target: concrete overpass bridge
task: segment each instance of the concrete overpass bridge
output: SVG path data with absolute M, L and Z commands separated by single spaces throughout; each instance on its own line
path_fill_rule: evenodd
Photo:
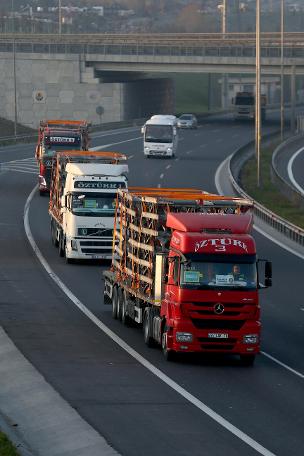
M 105 104 L 105 120 L 118 120 L 123 117 L 133 116 L 137 113 L 129 107 L 135 106 L 144 98 L 147 111 L 172 110 L 172 99 L 173 90 L 168 79 L 164 80 L 146 79 L 146 74 L 159 73 L 200 73 L 253 74 L 255 70 L 255 34 L 235 34 L 101 34 L 79 35 L 20 35 L 2 34 L 0 38 L 0 62 L 10 62 L 13 54 L 21 71 L 19 78 L 19 87 L 25 79 L 28 84 L 32 83 L 32 92 L 39 90 L 45 104 L 53 102 L 50 111 L 55 114 L 54 100 L 49 99 L 55 96 L 55 85 L 58 84 L 58 92 L 66 91 L 59 99 L 62 109 L 71 103 L 71 96 L 76 103 L 76 94 L 81 95 L 79 107 L 74 115 L 84 114 L 83 109 L 85 95 L 83 91 L 86 84 L 86 97 L 94 104 Z M 296 75 L 304 75 L 304 33 L 285 33 L 284 38 L 284 75 L 290 75 L 295 82 Z M 261 38 L 261 54 L 262 74 L 278 75 L 281 70 L 281 38 L 279 33 L 262 33 Z M 154 104 L 149 103 L 148 97 L 143 95 L 148 91 L 158 98 Z M 87 95 L 88 85 L 94 85 L 95 92 L 100 90 L 100 97 L 95 94 Z M 85 116 L 96 122 L 96 112 L 91 109 Z M 64 89 L 68 84 L 69 73 L 71 79 L 69 89 Z M 34 103 L 41 103 L 33 93 Z M 48 89 L 53 89 L 53 95 L 48 95 Z M 35 106 L 38 115 L 42 111 Z M 68 96 L 68 90 L 75 92 Z M 83 87 L 77 89 L 77 83 Z

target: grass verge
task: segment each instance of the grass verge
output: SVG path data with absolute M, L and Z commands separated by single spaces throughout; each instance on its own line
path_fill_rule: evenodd
M 0 432 L 0 455 L 3 456 L 19 456 L 19 454 L 14 446 L 13 446 L 4 433 Z
M 242 170 L 241 177 L 241 184 L 246 193 L 251 196 L 255 200 L 273 212 L 299 227 L 304 228 L 304 211 L 293 203 L 279 192 L 277 188 L 271 181 L 271 173 L 270 175 L 272 153 L 278 145 L 278 143 L 273 143 L 270 145 L 261 149 L 261 163 L 260 170 L 261 184 L 258 189 L 256 185 L 257 167 L 255 157 L 250 159 L 245 165 Z

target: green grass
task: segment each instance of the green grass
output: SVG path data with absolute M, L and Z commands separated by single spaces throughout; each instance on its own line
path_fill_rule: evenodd
M 260 180 L 261 184 L 258 189 L 256 185 L 257 173 L 257 167 L 255 158 L 250 159 L 245 165 L 241 174 L 241 178 L 242 186 L 247 194 L 273 212 L 299 227 L 304 228 L 304 210 L 300 208 L 280 193 L 275 185 L 271 181 L 271 176 L 270 174 L 272 154 L 278 144 L 273 143 L 272 145 L 262 148 L 261 153 Z
M 15 448 L 10 442 L 4 433 L 0 432 L 0 455 L 3 456 L 19 456 L 19 454 L 16 450 Z
M 208 111 L 208 75 L 200 74 L 175 74 L 173 77 L 175 83 L 176 105 L 176 112 L 179 113 L 187 112 L 194 113 L 202 113 Z

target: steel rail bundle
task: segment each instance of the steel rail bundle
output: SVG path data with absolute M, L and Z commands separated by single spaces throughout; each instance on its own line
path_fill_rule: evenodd
M 208 193 L 198 189 L 170 188 L 154 188 L 132 187 L 127 190 L 119 189 L 117 195 L 114 225 L 112 267 L 125 282 L 130 289 L 136 290 L 136 296 L 152 302 L 154 267 L 154 254 L 165 251 L 168 238 L 168 230 L 166 223 L 168 213 L 174 212 L 216 214 L 222 213 L 232 214 L 239 214 L 252 209 L 253 205 L 249 199 L 222 196 Z

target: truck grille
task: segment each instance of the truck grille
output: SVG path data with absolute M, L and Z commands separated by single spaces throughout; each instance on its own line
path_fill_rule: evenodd
M 201 329 L 209 329 L 230 330 L 240 330 L 244 324 L 246 320 L 233 320 L 217 318 L 211 319 L 201 319 L 191 318 L 192 322 L 196 328 Z
M 85 254 L 111 254 L 112 252 L 112 239 L 103 239 L 101 240 L 94 240 L 90 241 L 84 240 L 79 243 L 80 244 L 81 252 Z
M 256 307 L 256 304 L 250 303 L 222 303 L 225 309 L 222 317 L 228 317 L 247 316 L 252 315 L 253 311 Z M 211 316 L 211 317 L 215 316 L 214 308 L 215 302 L 194 302 L 189 305 L 188 310 L 191 316 L 191 317 L 195 318 L 199 315 L 204 316 Z

